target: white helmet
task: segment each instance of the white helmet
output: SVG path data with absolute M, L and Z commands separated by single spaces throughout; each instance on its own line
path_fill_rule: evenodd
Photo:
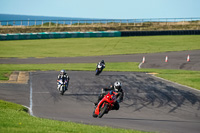
M 121 88 L 122 85 L 121 82 L 117 81 L 114 83 L 114 90 L 118 92 Z
M 62 75 L 63 75 L 67 72 L 65 70 L 61 70 L 60 73 Z

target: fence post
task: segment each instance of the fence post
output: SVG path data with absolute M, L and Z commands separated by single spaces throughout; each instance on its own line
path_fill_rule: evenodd
M 134 25 L 135 27 L 136 20 L 135 18 L 134 21 Z
M 51 27 L 51 19 L 49 22 L 49 27 Z

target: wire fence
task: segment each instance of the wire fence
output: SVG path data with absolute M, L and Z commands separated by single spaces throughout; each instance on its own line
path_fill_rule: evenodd
M 0 21 L 0 27 L 14 27 L 12 26 L 19 27 L 74 27 L 79 26 L 77 27 L 84 26 L 127 26 L 152 26 L 157 25 L 155 26 L 178 25 L 187 25 L 200 26 L 200 18 L 154 18 L 150 19 L 97 19 L 91 20 L 93 19 L 88 19 L 76 20 L 78 19 L 70 20 L 8 20 Z

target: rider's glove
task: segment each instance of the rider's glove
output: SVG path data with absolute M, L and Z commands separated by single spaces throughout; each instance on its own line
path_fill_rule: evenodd
M 105 92 L 105 90 L 102 88 L 101 90 L 103 95 Z

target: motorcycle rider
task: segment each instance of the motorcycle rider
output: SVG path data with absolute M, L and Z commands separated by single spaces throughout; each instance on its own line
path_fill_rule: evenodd
M 117 99 L 116 103 L 115 103 L 113 108 L 114 110 L 118 110 L 119 108 L 119 103 L 123 101 L 123 99 L 124 93 L 122 87 L 121 89 L 122 85 L 121 82 L 117 81 L 113 84 L 115 85 L 111 85 L 111 86 L 106 88 L 102 88 L 102 93 L 98 96 L 98 100 L 94 103 L 95 105 L 96 106 L 99 102 L 107 93 L 105 92 L 109 91 L 113 91 L 117 93 L 116 97 Z
M 105 67 L 105 63 L 103 59 L 102 61 L 97 64 L 97 69 L 99 64 L 101 67 L 102 65 L 102 69 L 106 68 Z
M 58 73 L 57 84 L 58 85 L 57 88 L 58 90 L 60 86 L 59 85 L 58 81 L 63 78 L 61 77 L 64 77 L 64 79 L 68 80 L 68 85 L 69 83 L 69 81 L 70 79 L 65 70 L 61 70 L 59 74 Z

